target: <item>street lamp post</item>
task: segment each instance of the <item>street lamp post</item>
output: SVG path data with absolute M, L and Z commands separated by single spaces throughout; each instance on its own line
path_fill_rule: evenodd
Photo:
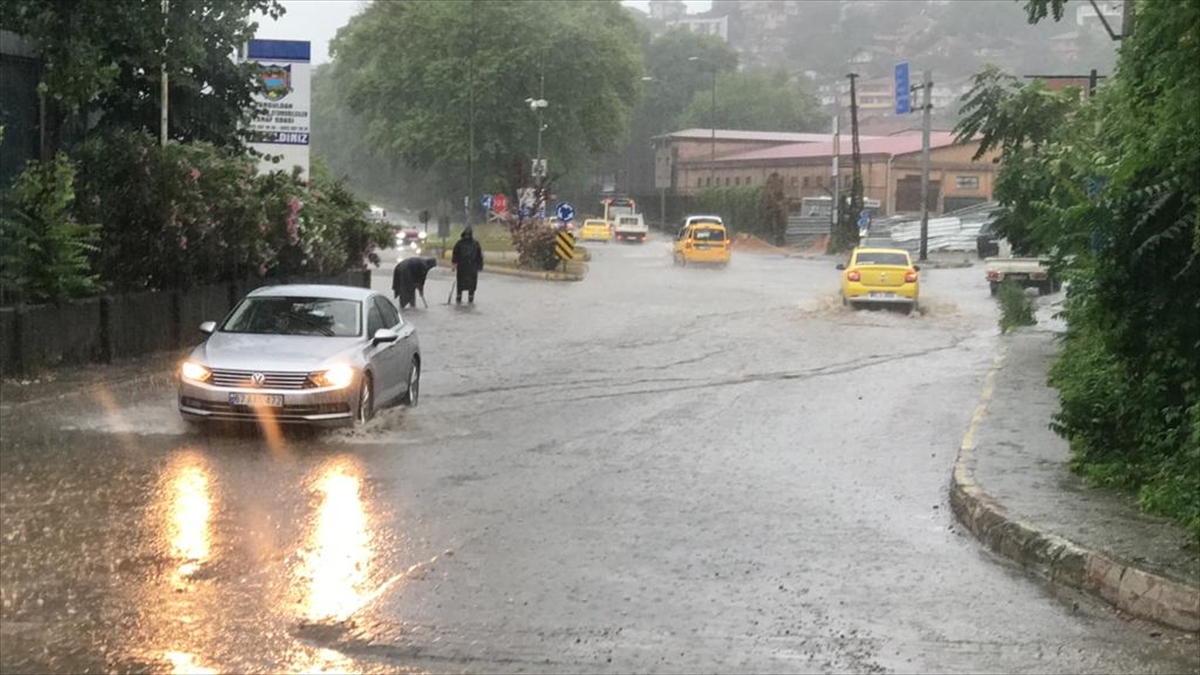
M 715 64 L 696 56 L 691 56 L 688 60 L 692 62 L 703 63 L 710 67 L 712 75 L 712 80 L 710 118 L 711 137 L 710 142 L 710 180 L 714 187 L 717 183 L 716 172 L 715 149 L 715 117 L 716 99 L 717 69 Z

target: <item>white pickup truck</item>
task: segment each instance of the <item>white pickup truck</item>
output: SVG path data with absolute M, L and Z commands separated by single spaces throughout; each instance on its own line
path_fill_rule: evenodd
M 648 234 L 648 228 L 641 214 L 635 213 L 633 214 L 617 215 L 615 219 L 614 228 L 615 237 L 618 242 L 627 241 L 636 241 L 640 243 L 644 242 Z
M 1061 280 L 1055 279 L 1049 267 L 1050 259 L 1045 257 L 1013 257 L 1011 247 L 1006 240 L 1002 239 L 997 242 L 997 256 L 984 258 L 985 272 L 991 295 L 995 296 L 998 292 L 1001 283 L 1006 280 L 1012 280 L 1026 288 L 1036 287 L 1040 295 L 1046 295 L 1061 290 Z

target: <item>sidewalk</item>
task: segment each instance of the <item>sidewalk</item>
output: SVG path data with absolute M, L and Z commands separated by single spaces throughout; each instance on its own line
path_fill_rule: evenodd
M 950 491 L 956 516 L 986 545 L 1046 578 L 1099 596 L 1124 611 L 1190 631 L 1200 630 L 1200 550 L 1175 523 L 1143 514 L 1129 497 L 1090 487 L 1068 470 L 1069 444 L 1048 427 L 1052 413 L 1058 409 L 1057 392 L 1046 384 L 1046 375 L 1058 348 L 1055 332 L 1043 328 L 1049 321 L 1002 339 L 1002 349 L 961 449 Z

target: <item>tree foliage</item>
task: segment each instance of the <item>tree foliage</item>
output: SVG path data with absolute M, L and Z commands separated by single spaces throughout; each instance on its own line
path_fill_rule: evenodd
M 823 130 L 826 119 L 820 112 L 815 98 L 798 85 L 790 81 L 784 70 L 765 71 L 750 71 L 722 73 L 717 76 L 714 119 L 713 93 L 711 79 L 704 89 L 695 93 L 691 101 L 679 116 L 676 123 L 677 128 L 704 127 L 749 130 L 798 132 Z
M 78 168 L 76 213 L 81 220 L 101 225 L 99 245 L 92 260 L 102 280 L 115 290 L 147 290 L 177 288 L 251 277 L 333 273 L 362 266 L 375 250 L 391 244 L 389 226 L 367 220 L 367 207 L 318 164 L 313 166 L 311 181 L 306 185 L 284 171 L 258 175 L 255 158 L 204 143 L 170 143 L 161 148 L 154 137 L 142 132 L 123 132 L 93 136 L 77 148 L 75 158 Z
M 503 178 L 513 158 L 531 159 L 537 146 L 537 117 L 524 101 L 541 98 L 541 76 L 544 72 L 546 108 L 543 143 L 552 174 L 570 172 L 589 156 L 610 149 L 622 138 L 637 94 L 642 67 L 637 25 L 616 2 L 551 0 L 535 3 L 504 1 L 448 3 L 417 0 L 373 3 L 340 31 L 333 49 L 346 82 L 349 106 L 365 120 L 367 142 L 384 156 L 395 156 L 413 169 L 433 169 L 460 194 L 466 186 L 470 117 L 473 97 L 477 185 Z
M 65 155 L 60 154 L 50 161 L 31 163 L 17 180 L 12 197 L 14 203 L 6 205 L 0 218 L 0 303 L 9 304 L 19 302 L 58 302 L 89 293 L 97 287 L 96 276 L 92 271 L 88 258 L 89 251 L 94 251 L 98 227 L 78 221 L 71 212 L 75 199 L 75 170 Z
M 1032 86 L 1002 91 L 974 112 L 972 124 L 991 146 L 1002 148 L 1002 168 L 995 187 L 998 199 L 1021 219 L 1006 226 L 1009 236 L 1022 235 L 1029 248 L 1052 250 L 1070 282 L 1065 313 L 1069 324 L 1063 350 L 1050 375 L 1062 404 L 1053 426 L 1071 442 L 1075 467 L 1095 482 L 1136 491 L 1144 508 L 1177 518 L 1200 540 L 1200 128 L 1194 121 L 1200 98 L 1200 4 L 1147 0 L 1137 3 L 1137 31 L 1123 40 L 1117 76 L 1086 103 L 1068 106 Z
M 169 136 L 177 140 L 202 140 L 225 146 L 239 146 L 244 138 L 240 124 L 253 113 L 252 96 L 258 86 L 253 65 L 235 62 L 230 56 L 255 34 L 258 25 L 247 20 L 254 11 L 278 17 L 285 11 L 277 0 L 175 0 L 164 17 L 160 3 L 141 0 L 4 0 L 0 5 L 0 27 L 31 38 L 43 66 L 40 88 L 55 104 L 57 114 L 84 117 L 97 112 L 100 125 L 111 129 L 158 130 L 160 110 L 160 71 L 165 57 L 168 74 L 170 107 Z

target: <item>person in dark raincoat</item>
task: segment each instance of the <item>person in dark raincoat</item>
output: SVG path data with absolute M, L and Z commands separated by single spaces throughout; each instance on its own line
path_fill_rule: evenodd
M 482 249 L 480 245 L 473 237 L 472 229 L 468 226 L 462 233 L 459 241 L 455 244 L 452 254 L 452 263 L 457 274 L 457 281 L 456 302 L 461 304 L 463 291 L 468 292 L 468 302 L 473 303 L 479 274 L 484 264 Z
M 409 305 L 416 306 L 416 295 L 418 291 L 424 302 L 424 286 L 429 270 L 437 266 L 437 259 L 430 257 L 410 257 L 399 262 L 394 269 L 392 288 L 401 309 Z

